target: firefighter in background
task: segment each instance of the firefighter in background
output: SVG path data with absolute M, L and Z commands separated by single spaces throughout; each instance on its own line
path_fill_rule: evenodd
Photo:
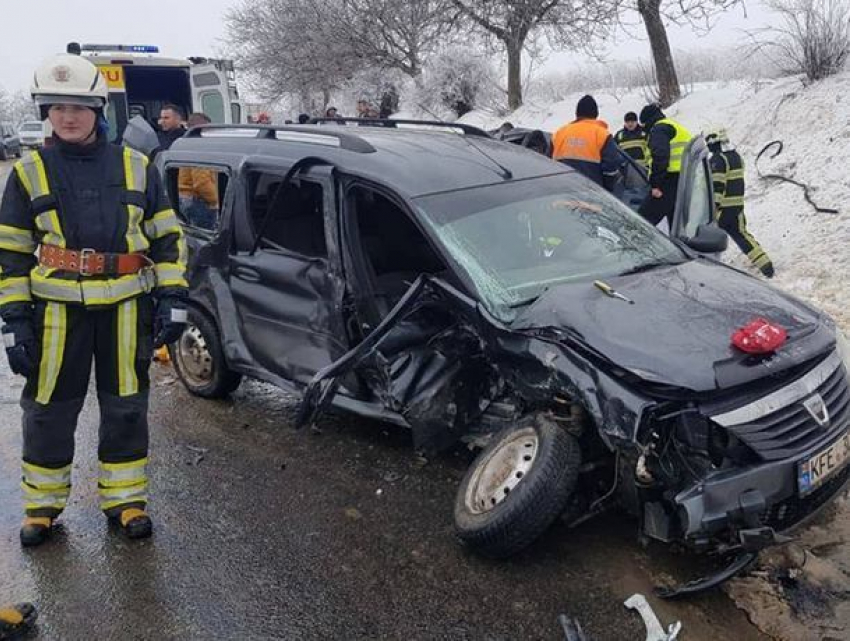
M 87 392 L 92 360 L 95 365 L 100 416 L 98 484 L 102 510 L 130 538 L 149 537 L 153 526 L 147 513 L 148 399 L 148 370 L 154 346 L 177 340 L 185 324 L 185 240 L 155 169 L 140 152 L 109 143 L 98 124 L 106 109 L 108 89 L 96 66 L 78 56 L 60 54 L 36 70 L 31 94 L 42 115 L 53 125 L 54 146 L 18 160 L 8 180 L 0 208 L 0 316 L 4 320 L 3 337 L 11 370 L 27 378 L 21 401 L 23 412 L 23 488 L 26 516 L 19 536 L 24 546 L 40 545 L 49 537 L 54 520 L 65 508 L 70 491 L 75 428 Z
M 664 217 L 672 228 L 672 220 L 675 209 L 676 198 L 684 151 L 692 137 L 689 131 L 680 124 L 666 117 L 658 104 L 653 103 L 645 106 L 640 113 L 640 122 L 648 136 L 648 144 L 650 157 L 649 170 L 650 194 L 646 197 L 639 210 L 640 214 L 653 225 L 657 225 Z
M 768 278 L 774 277 L 774 268 L 772 262 L 767 254 L 748 230 L 744 210 L 745 181 L 743 160 L 738 152 L 731 146 L 725 129 L 720 129 L 706 135 L 706 142 L 712 155 L 710 160 L 718 224 L 738 246 L 751 262 Z
M 614 139 L 620 149 L 624 152 L 640 166 L 647 170 L 649 166 L 649 152 L 646 131 L 638 124 L 638 115 L 634 112 L 627 112 L 624 117 L 624 127 L 615 134 Z
M 607 123 L 598 119 L 599 112 L 597 103 L 591 95 L 585 95 L 577 103 L 575 120 L 561 127 L 554 133 L 552 141 L 553 149 L 552 158 L 574 168 L 612 193 L 617 189 L 621 175 L 620 169 L 622 161 L 612 137 L 609 132 Z

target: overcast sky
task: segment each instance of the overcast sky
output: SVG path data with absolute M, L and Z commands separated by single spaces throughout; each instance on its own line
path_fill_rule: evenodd
M 162 54 L 170 57 L 209 56 L 220 52 L 227 55 L 222 41 L 224 34 L 223 15 L 229 7 L 239 4 L 236 0 L 72 0 L 0 0 L 0 86 L 8 91 L 27 89 L 34 69 L 40 61 L 54 53 L 62 53 L 69 41 L 112 44 L 157 44 Z M 708 36 L 699 38 L 689 29 L 671 28 L 670 35 L 672 46 L 679 49 L 733 47 L 741 38 L 740 30 L 762 26 L 772 18 L 758 0 L 751 0 L 747 5 L 747 18 L 740 6 L 722 17 L 715 28 Z M 641 30 L 634 29 L 640 40 L 623 33 L 610 48 L 611 58 L 648 57 L 649 49 Z M 567 57 L 555 55 L 549 62 L 548 68 L 557 68 Z M 729 64 L 740 64 L 738 58 L 732 55 Z

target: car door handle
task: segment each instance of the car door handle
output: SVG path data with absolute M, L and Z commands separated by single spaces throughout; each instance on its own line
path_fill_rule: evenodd
M 235 270 L 235 276 L 240 279 L 248 282 L 257 283 L 261 281 L 261 275 L 256 269 L 248 267 L 239 266 Z

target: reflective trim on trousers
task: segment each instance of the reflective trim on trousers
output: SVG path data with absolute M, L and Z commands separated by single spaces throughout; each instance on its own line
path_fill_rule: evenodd
M 70 484 L 67 488 L 60 490 L 40 490 L 32 487 L 23 481 L 20 486 L 24 494 L 25 510 L 51 509 L 62 510 L 66 507 L 68 497 L 70 493 Z
M 31 302 L 32 298 L 30 290 L 30 281 L 29 277 L 0 277 L 0 306 L 10 303 L 19 302 Z
M 0 250 L 12 251 L 17 253 L 32 254 L 35 250 L 37 246 L 32 232 L 29 230 L 7 225 L 0 225 Z
M 22 478 L 23 482 L 35 489 L 43 491 L 56 490 L 64 490 L 71 487 L 71 475 L 72 465 L 70 464 L 60 468 L 52 469 L 39 466 L 23 461 L 21 465 L 22 469 Z
M 105 511 L 129 503 L 147 503 L 147 489 L 148 481 L 146 473 L 148 457 L 135 461 L 120 463 L 100 463 L 99 493 L 101 498 L 101 509 Z
M 135 367 L 137 344 L 137 299 L 131 299 L 120 304 L 117 310 L 117 330 L 118 384 L 119 396 L 128 396 L 138 393 L 139 385 Z
M 36 402 L 45 405 L 49 403 L 55 388 L 60 373 L 64 355 L 67 326 L 67 311 L 64 303 L 48 302 L 46 308 L 44 318 L 44 328 L 42 338 L 42 350 L 39 373 Z

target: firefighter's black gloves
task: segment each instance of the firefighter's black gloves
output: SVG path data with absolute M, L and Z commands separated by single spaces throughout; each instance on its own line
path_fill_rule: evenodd
M 187 313 L 185 303 L 185 294 L 176 292 L 158 296 L 154 321 L 154 348 L 158 348 L 164 345 L 176 342 L 181 336 L 185 328 L 187 320 Z
M 7 355 L 8 362 L 13 373 L 29 378 L 35 373 L 38 360 L 38 342 L 33 327 L 32 318 L 20 317 L 22 318 L 7 319 L 2 329 L 3 340 Z

